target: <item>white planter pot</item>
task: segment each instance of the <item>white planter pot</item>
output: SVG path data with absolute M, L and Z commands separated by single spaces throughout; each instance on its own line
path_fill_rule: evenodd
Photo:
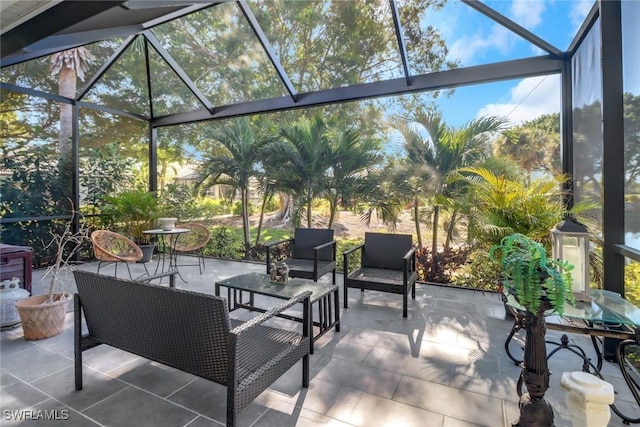
M 165 231 L 170 231 L 174 229 L 175 227 L 175 223 L 177 220 L 177 218 L 159 218 L 158 221 L 160 225 L 160 228 Z

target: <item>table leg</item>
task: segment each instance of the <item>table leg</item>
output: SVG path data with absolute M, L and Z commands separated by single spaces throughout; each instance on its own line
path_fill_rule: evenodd
M 340 332 L 340 320 L 339 307 L 340 309 L 339 302 L 339 292 L 337 288 L 334 292 L 334 303 L 335 323 L 335 330 L 336 332 Z
M 181 275 L 178 268 L 177 259 L 178 253 L 175 249 L 176 243 L 180 235 L 179 234 L 169 235 L 169 237 L 171 244 L 167 245 L 169 250 L 169 269 L 175 269 L 176 273 L 184 283 L 188 283 Z M 164 268 L 164 261 L 163 263 L 163 270 Z
M 619 343 L 616 350 L 617 361 L 623 377 L 633 396 L 637 404 L 640 404 L 640 396 L 638 390 L 640 387 L 640 376 L 633 366 L 625 367 L 625 348 L 630 345 L 639 345 L 635 340 L 624 340 Z M 625 424 L 634 423 L 640 423 L 640 418 L 631 418 L 621 413 L 613 403 L 610 408 L 621 418 L 622 418 Z M 630 371 L 634 374 L 635 378 L 628 372 Z
M 513 312 L 514 322 L 505 342 L 504 347 L 508 357 L 513 361 L 516 366 L 520 365 L 522 363 L 522 359 L 517 359 L 510 353 L 509 345 L 515 334 L 515 333 L 524 328 L 524 314 L 516 311 Z

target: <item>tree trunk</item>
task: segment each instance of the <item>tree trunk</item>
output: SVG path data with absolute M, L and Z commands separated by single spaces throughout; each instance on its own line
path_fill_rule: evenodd
M 455 210 L 451 213 L 451 218 L 447 228 L 445 245 L 445 249 L 449 249 L 450 246 L 453 239 L 453 232 L 455 227 L 455 223 L 457 215 L 457 211 Z
M 418 249 L 422 249 L 423 247 L 423 243 L 421 235 L 421 231 L 419 218 L 418 199 L 414 199 L 414 207 L 413 205 L 414 211 L 414 218 L 417 236 L 418 244 Z
M 59 144 L 60 157 L 65 159 L 70 157 L 72 144 L 71 142 L 73 125 L 73 108 L 71 104 L 65 103 L 60 103 Z M 76 70 L 63 66 L 59 74 L 59 95 L 69 98 L 75 99 L 76 93 Z
M 307 227 L 310 228 L 312 227 L 312 200 L 309 200 L 307 203 Z
M 242 198 L 242 206 L 243 214 L 242 212 L 243 220 L 244 241 L 245 249 L 245 257 L 249 258 L 251 244 L 250 233 L 249 208 L 248 188 L 246 188 L 241 190 Z
M 537 314 L 526 311 L 525 320 L 526 338 L 521 380 L 525 383 L 528 393 L 522 396 L 520 400 L 520 418 L 515 427 L 554 427 L 554 415 L 551 405 L 544 399 L 544 395 L 549 386 L 549 374 L 545 341 L 546 329 L 544 315 L 544 311 L 549 305 L 543 303 Z
M 272 195 L 268 193 L 265 193 L 262 200 L 260 216 L 258 226 L 256 239 L 255 243 L 256 247 L 258 245 L 260 241 L 263 223 L 264 215 L 265 210 L 267 202 L 271 199 Z
M 338 195 L 334 196 L 336 197 L 331 197 L 329 198 L 330 206 L 330 216 L 327 229 L 331 229 L 332 228 L 335 220 L 338 203 L 338 201 L 337 203 Z
M 440 206 L 438 205 L 434 205 L 433 221 L 432 238 L 432 253 L 434 257 L 436 256 L 438 248 L 438 226 L 439 220 Z

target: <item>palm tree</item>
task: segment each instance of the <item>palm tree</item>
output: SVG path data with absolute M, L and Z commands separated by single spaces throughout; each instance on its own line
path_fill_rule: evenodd
M 300 226 L 302 214 L 306 214 L 307 226 L 312 228 L 312 202 L 324 192 L 328 185 L 327 176 L 331 159 L 331 148 L 325 123 L 318 115 L 309 119 L 303 119 L 298 122 L 290 122 L 283 125 L 278 132 L 279 138 L 269 146 L 269 160 L 265 167 L 273 178 L 276 188 L 293 196 L 294 209 L 293 218 L 295 226 Z
M 86 47 L 79 47 L 56 53 L 50 56 L 51 69 L 52 75 L 59 74 L 59 87 L 58 94 L 67 98 L 76 99 L 76 92 L 77 78 L 84 81 L 85 73 L 88 69 L 88 62 L 94 58 Z M 62 158 L 66 158 L 70 155 L 71 149 L 70 140 L 72 136 L 72 105 L 67 103 L 60 103 L 59 145 L 60 154 Z
M 198 171 L 201 177 L 198 185 L 203 191 L 217 184 L 224 184 L 232 186 L 235 190 L 240 192 L 242 209 L 242 215 L 244 243 L 247 256 L 251 246 L 249 212 L 249 186 L 251 178 L 259 175 L 262 155 L 262 149 L 266 141 L 257 137 L 252 129 L 249 117 L 242 117 L 231 121 L 220 127 L 207 129 L 206 135 L 224 148 L 225 153 L 219 154 L 215 149 L 204 155 Z
M 552 177 L 545 176 L 529 180 L 521 175 L 520 178 L 511 178 L 503 174 L 497 174 L 485 168 L 479 167 L 460 168 L 461 179 L 471 184 L 474 209 L 472 213 L 472 233 L 484 247 L 490 247 L 500 242 L 503 237 L 515 233 L 519 233 L 550 246 L 550 231 L 562 218 L 566 210 L 562 185 L 568 178 L 562 174 Z M 570 212 L 577 215 L 597 207 L 592 201 L 583 200 L 573 206 Z
M 382 159 L 379 144 L 376 140 L 369 138 L 362 138 L 360 132 L 354 129 L 349 129 L 332 134 L 331 157 L 331 166 L 329 172 L 329 182 L 325 195 L 330 205 L 330 216 L 327 228 L 332 228 L 335 220 L 336 212 L 340 202 L 346 203 L 360 194 L 366 176 L 372 172 L 375 165 Z
M 471 165 L 487 157 L 489 153 L 488 140 L 493 133 L 501 130 L 505 123 L 502 119 L 495 117 L 482 117 L 471 121 L 459 129 L 450 127 L 442 120 L 441 113 L 419 109 L 415 114 L 404 118 L 405 135 L 410 135 L 409 139 L 405 136 L 405 150 L 409 161 L 427 166 L 434 172 L 434 177 L 430 183 L 433 191 L 432 248 L 432 253 L 437 253 L 438 226 L 440 218 L 440 208 L 444 205 L 444 201 L 456 191 L 455 181 L 451 182 L 450 178 L 458 168 Z M 454 225 L 454 221 L 449 221 L 447 235 L 451 236 Z M 455 219 L 458 213 L 452 204 L 451 219 Z

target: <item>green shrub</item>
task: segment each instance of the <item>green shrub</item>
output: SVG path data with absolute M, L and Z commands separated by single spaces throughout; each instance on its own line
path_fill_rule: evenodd
M 630 302 L 637 306 L 640 306 L 640 263 L 634 262 L 625 266 L 624 274 L 625 288 L 624 287 L 625 298 Z
M 241 234 L 238 234 L 234 228 L 223 226 L 220 226 L 211 228 L 211 238 L 208 244 L 205 248 L 205 255 L 225 259 L 230 259 L 237 260 L 244 259 L 244 247 Z
M 500 262 L 490 259 L 487 250 L 480 249 L 473 252 L 470 256 L 470 263 L 463 267 L 459 273 L 454 278 L 455 284 L 465 287 L 491 291 L 498 291 L 500 287 L 500 281 L 502 277 L 502 271 Z
M 459 268 L 467 263 L 471 252 L 470 248 L 465 246 L 460 248 L 446 248 L 442 251 L 437 252 L 435 257 L 427 248 L 423 248 L 416 251 L 416 259 L 417 280 L 422 281 L 445 284 L 452 283 L 455 273 Z
M 229 214 L 231 213 L 231 209 L 228 201 L 221 199 L 216 199 L 209 197 L 205 197 L 197 201 L 199 202 L 197 204 L 199 210 L 205 218 L 210 218 L 214 216 Z
M 240 216 L 242 215 L 242 202 L 240 201 L 234 201 L 231 206 L 231 212 L 233 215 Z M 249 215 L 253 215 L 259 212 L 259 210 L 257 206 L 252 203 L 249 203 Z
M 344 271 L 344 265 L 343 252 L 354 247 L 363 243 L 365 239 L 361 238 L 357 238 L 355 239 L 336 239 L 337 243 L 337 271 Z M 361 260 L 361 252 L 357 250 L 349 256 L 349 260 L 350 270 L 354 267 L 360 266 Z

